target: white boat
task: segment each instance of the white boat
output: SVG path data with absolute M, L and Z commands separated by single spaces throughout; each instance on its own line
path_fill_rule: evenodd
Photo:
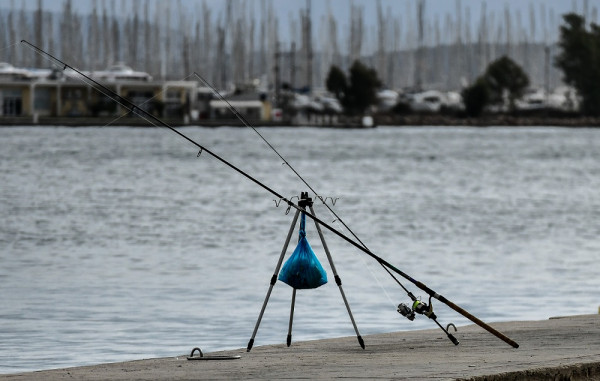
M 439 112 L 441 108 L 445 103 L 445 98 L 443 93 L 439 91 L 435 90 L 429 90 L 423 92 L 412 94 L 409 99 L 409 103 L 413 111 L 430 112 Z
M 31 74 L 28 70 L 20 68 L 16 68 L 12 65 L 8 63 L 4 62 L 0 62 L 0 80 L 28 80 L 32 78 Z
M 145 72 L 139 71 L 135 71 L 130 67 L 122 63 L 118 63 L 111 66 L 103 71 L 96 71 L 91 73 L 91 76 L 96 79 L 101 80 L 112 82 L 119 81 L 152 81 L 152 76 Z
M 521 98 L 515 101 L 515 105 L 518 110 L 531 110 L 542 109 L 546 107 L 546 94 L 544 90 L 540 89 L 528 89 Z
M 387 111 L 395 107 L 398 102 L 399 98 L 399 93 L 393 90 L 385 89 L 377 92 L 378 109 L 381 111 Z

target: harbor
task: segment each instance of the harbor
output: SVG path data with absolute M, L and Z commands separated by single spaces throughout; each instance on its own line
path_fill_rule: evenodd
M 600 315 L 585 315 L 552 318 L 547 320 L 497 323 L 492 325 L 519 342 L 520 348 L 514 349 L 474 325 L 460 326 L 456 334 L 462 342 L 456 347 L 446 340 L 439 330 L 428 330 L 370 335 L 365 337 L 366 349 L 361 349 L 353 337 L 295 342 L 288 348 L 284 345 L 258 346 L 248 353 L 243 349 L 206 354 L 204 356 L 240 356 L 240 359 L 195 361 L 187 360 L 188 354 L 167 358 L 161 358 L 0 376 L 0 380 L 12 381 L 29 380 L 57 381 L 70 379 L 87 380 L 155 380 L 242 379 L 246 380 L 351 379 L 510 381 L 523 380 L 600 380 Z
M 378 125 L 395 126 L 538 126 L 599 127 L 599 116 L 580 114 L 577 108 L 572 107 L 564 87 L 559 88 L 556 94 L 541 94 L 535 91 L 522 95 L 514 110 L 503 109 L 476 115 L 465 112 L 465 102 L 457 91 L 446 92 L 431 90 L 420 92 L 381 90 L 375 94 L 374 104 L 365 115 L 343 112 L 341 102 L 323 89 L 309 95 L 287 90 L 274 94 L 259 86 L 259 82 L 240 85 L 234 91 L 220 92 L 197 74 L 194 80 L 156 80 L 148 73 L 136 71 L 124 65 L 116 65 L 104 71 L 80 72 L 76 69 L 65 72 L 56 70 L 16 68 L 6 63 L 0 63 L 0 126 L 160 126 L 153 118 L 158 118 L 172 126 L 202 126 L 206 127 L 237 126 L 244 127 L 246 121 L 254 126 L 305 126 L 347 128 L 370 128 Z M 140 106 L 140 112 L 129 109 L 123 103 L 129 101 Z M 105 94 L 114 91 L 121 101 Z M 90 81 L 95 81 L 102 91 L 93 88 Z M 90 75 L 88 82 L 82 81 L 82 75 Z M 245 119 L 238 119 L 234 110 Z

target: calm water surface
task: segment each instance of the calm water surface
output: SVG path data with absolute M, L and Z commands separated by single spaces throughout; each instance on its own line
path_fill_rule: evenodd
M 196 148 L 167 130 L 135 128 L 0 128 L 0 374 L 188 353 L 196 345 L 207 351 L 245 347 L 253 329 L 293 216 L 276 207 L 271 195 L 204 153 L 198 158 Z M 535 129 L 379 128 L 367 131 L 301 128 L 269 128 L 260 131 L 322 196 L 339 197 L 334 209 L 371 250 L 485 321 L 545 319 L 557 315 L 596 313 L 600 304 L 598 265 L 600 225 L 600 130 L 540 128 Z M 361 334 L 436 327 L 421 315 L 412 323 L 396 313 L 396 304 L 409 300 L 376 263 L 331 233 L 324 232 Z M 251 130 L 232 128 L 185 128 L 183 132 L 288 197 L 307 189 Z M 298 291 L 294 327 L 294 341 L 355 335 L 313 225 L 308 223 L 307 236 L 330 276 L 330 283 L 318 289 Z M 254 345 L 286 342 L 291 288 L 277 282 Z M 467 320 L 439 302 L 434 304 L 441 323 L 468 324 Z M 328 221 L 334 221 L 323 206 L 316 205 L 316 213 Z M 415 295 L 426 295 L 411 286 Z

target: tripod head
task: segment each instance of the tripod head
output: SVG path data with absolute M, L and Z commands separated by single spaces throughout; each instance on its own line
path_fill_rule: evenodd
M 304 208 L 312 206 L 313 204 L 312 198 L 308 196 L 308 192 L 301 192 L 300 198 L 299 199 L 298 206 Z

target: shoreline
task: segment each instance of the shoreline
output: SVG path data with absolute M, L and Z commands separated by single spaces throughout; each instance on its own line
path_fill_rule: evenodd
M 348 118 L 335 122 L 330 122 L 327 117 L 315 117 L 305 121 L 307 123 L 293 123 L 289 121 L 248 121 L 254 127 L 306 127 L 352 129 L 362 129 L 373 128 L 377 126 L 395 126 L 399 127 L 414 126 L 455 126 L 481 128 L 496 126 L 517 127 L 537 127 L 594 128 L 600 127 L 600 117 L 566 116 L 515 116 L 506 114 L 488 115 L 476 118 L 472 118 L 433 114 L 413 114 L 404 116 L 374 115 L 374 126 L 362 126 L 358 118 Z M 5 127 L 25 126 L 38 127 L 100 127 L 104 126 L 135 127 L 154 127 L 149 122 L 141 118 L 127 117 L 98 117 L 94 118 L 82 117 L 61 118 L 41 117 L 35 121 L 30 117 L 1 117 L 0 122 L 0 128 Z M 174 119 L 163 119 L 168 125 L 180 127 L 246 127 L 239 119 L 207 120 L 186 122 L 182 119 L 176 118 Z
M 300 342 L 293 342 L 289 348 L 284 344 L 260 346 L 260 334 L 257 344 L 250 353 L 245 348 L 212 353 L 211 356 L 241 356 L 239 360 L 223 361 L 188 361 L 185 354 L 178 357 L 150 359 L 16 374 L 0 375 L 0 380 L 63 380 L 68 379 L 91 380 L 139 380 L 172 379 L 183 380 L 206 379 L 331 379 L 339 378 L 428 380 L 531 380 L 564 379 L 577 380 L 600 379 L 600 314 L 562 317 L 538 321 L 520 321 L 490 324 L 519 343 L 521 348 L 514 349 L 476 325 L 459 326 L 455 335 L 462 343 L 455 347 L 439 329 L 397 332 L 364 336 L 366 348 L 362 350 L 354 337 L 347 337 Z
M 552 116 L 530 116 L 524 115 L 516 116 L 505 114 L 483 116 L 478 118 L 467 118 L 439 115 L 409 115 L 400 117 L 388 118 L 384 117 L 376 118 L 377 125 L 397 125 L 401 126 L 406 125 L 422 126 L 426 125 L 435 126 L 455 126 L 478 127 L 504 126 L 511 127 L 561 127 L 582 128 L 600 127 L 600 118 L 594 117 Z

